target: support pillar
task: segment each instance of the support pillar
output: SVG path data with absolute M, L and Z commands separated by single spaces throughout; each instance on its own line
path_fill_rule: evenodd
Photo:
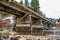
M 14 20 L 16 20 L 14 22 L 13 31 L 16 31 L 16 26 L 17 22 L 17 18 L 16 15 Z
M 42 20 L 41 18 L 40 22 L 42 29 L 43 27 L 43 25 Z
M 31 12 L 29 16 L 30 20 L 30 21 L 31 33 L 32 35 L 32 21 Z
M 43 23 L 42 23 L 42 19 L 40 20 L 40 24 L 41 26 L 40 27 L 41 27 L 41 29 L 43 29 Z M 44 33 L 43 32 L 41 32 L 41 35 L 44 35 Z M 42 30 L 41 30 L 42 31 Z

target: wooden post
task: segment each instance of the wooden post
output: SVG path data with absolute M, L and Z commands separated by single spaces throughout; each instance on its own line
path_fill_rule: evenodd
M 43 28 L 42 18 L 40 21 L 42 28 Z
M 14 21 L 15 19 L 14 24 L 13 30 L 14 32 L 16 27 L 17 21 L 17 17 L 15 15 L 15 17 Z
M 30 20 L 30 21 L 31 33 L 32 35 L 32 23 L 31 12 L 29 16 Z
M 43 26 L 42 19 L 40 21 L 41 27 L 43 30 Z M 41 32 L 42 34 L 43 36 L 43 32 Z

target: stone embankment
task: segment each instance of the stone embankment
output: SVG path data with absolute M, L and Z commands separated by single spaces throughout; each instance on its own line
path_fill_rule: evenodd
M 18 40 L 57 40 L 55 38 L 52 37 L 46 37 L 46 36 L 34 36 L 34 35 L 16 35 L 14 38 L 17 38 Z M 12 38 L 13 38 L 13 37 Z

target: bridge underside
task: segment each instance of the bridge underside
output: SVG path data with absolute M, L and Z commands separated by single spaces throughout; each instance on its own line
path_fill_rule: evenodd
M 15 23 L 13 24 L 15 24 L 13 29 L 15 30 L 13 31 L 20 32 L 22 34 L 27 34 L 38 35 L 36 34 L 40 35 L 41 32 L 42 34 L 41 35 L 45 34 L 42 32 L 41 31 L 45 29 L 46 30 L 51 29 L 53 25 L 49 22 L 47 21 L 45 20 L 47 19 L 43 19 L 43 16 L 41 17 L 36 16 L 39 14 L 37 14 L 33 11 L 29 9 L 29 10 L 25 10 L 29 8 L 22 7 L 24 6 L 19 6 L 14 3 L 9 2 L 11 3 L 3 1 L 2 1 L 0 3 L 0 13 L 4 12 L 8 14 L 11 14 L 15 16 L 14 19 Z

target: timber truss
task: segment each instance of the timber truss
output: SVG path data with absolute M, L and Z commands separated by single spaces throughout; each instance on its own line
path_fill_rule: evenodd
M 32 31 L 35 32 L 35 30 L 50 29 L 53 27 L 53 23 L 49 21 L 49 20 L 42 16 L 38 13 L 20 4 L 14 3 L 15 2 L 11 2 L 4 0 L 0 0 L 0 11 L 4 12 L 9 13 L 16 16 L 15 20 L 16 24 L 16 30 L 14 31 L 19 31 L 22 32 L 20 31 L 27 32 L 28 32 L 28 34 L 32 32 Z M 17 29 L 18 29 L 19 30 L 17 30 Z M 34 34 L 34 33 L 33 32 L 33 34 Z

